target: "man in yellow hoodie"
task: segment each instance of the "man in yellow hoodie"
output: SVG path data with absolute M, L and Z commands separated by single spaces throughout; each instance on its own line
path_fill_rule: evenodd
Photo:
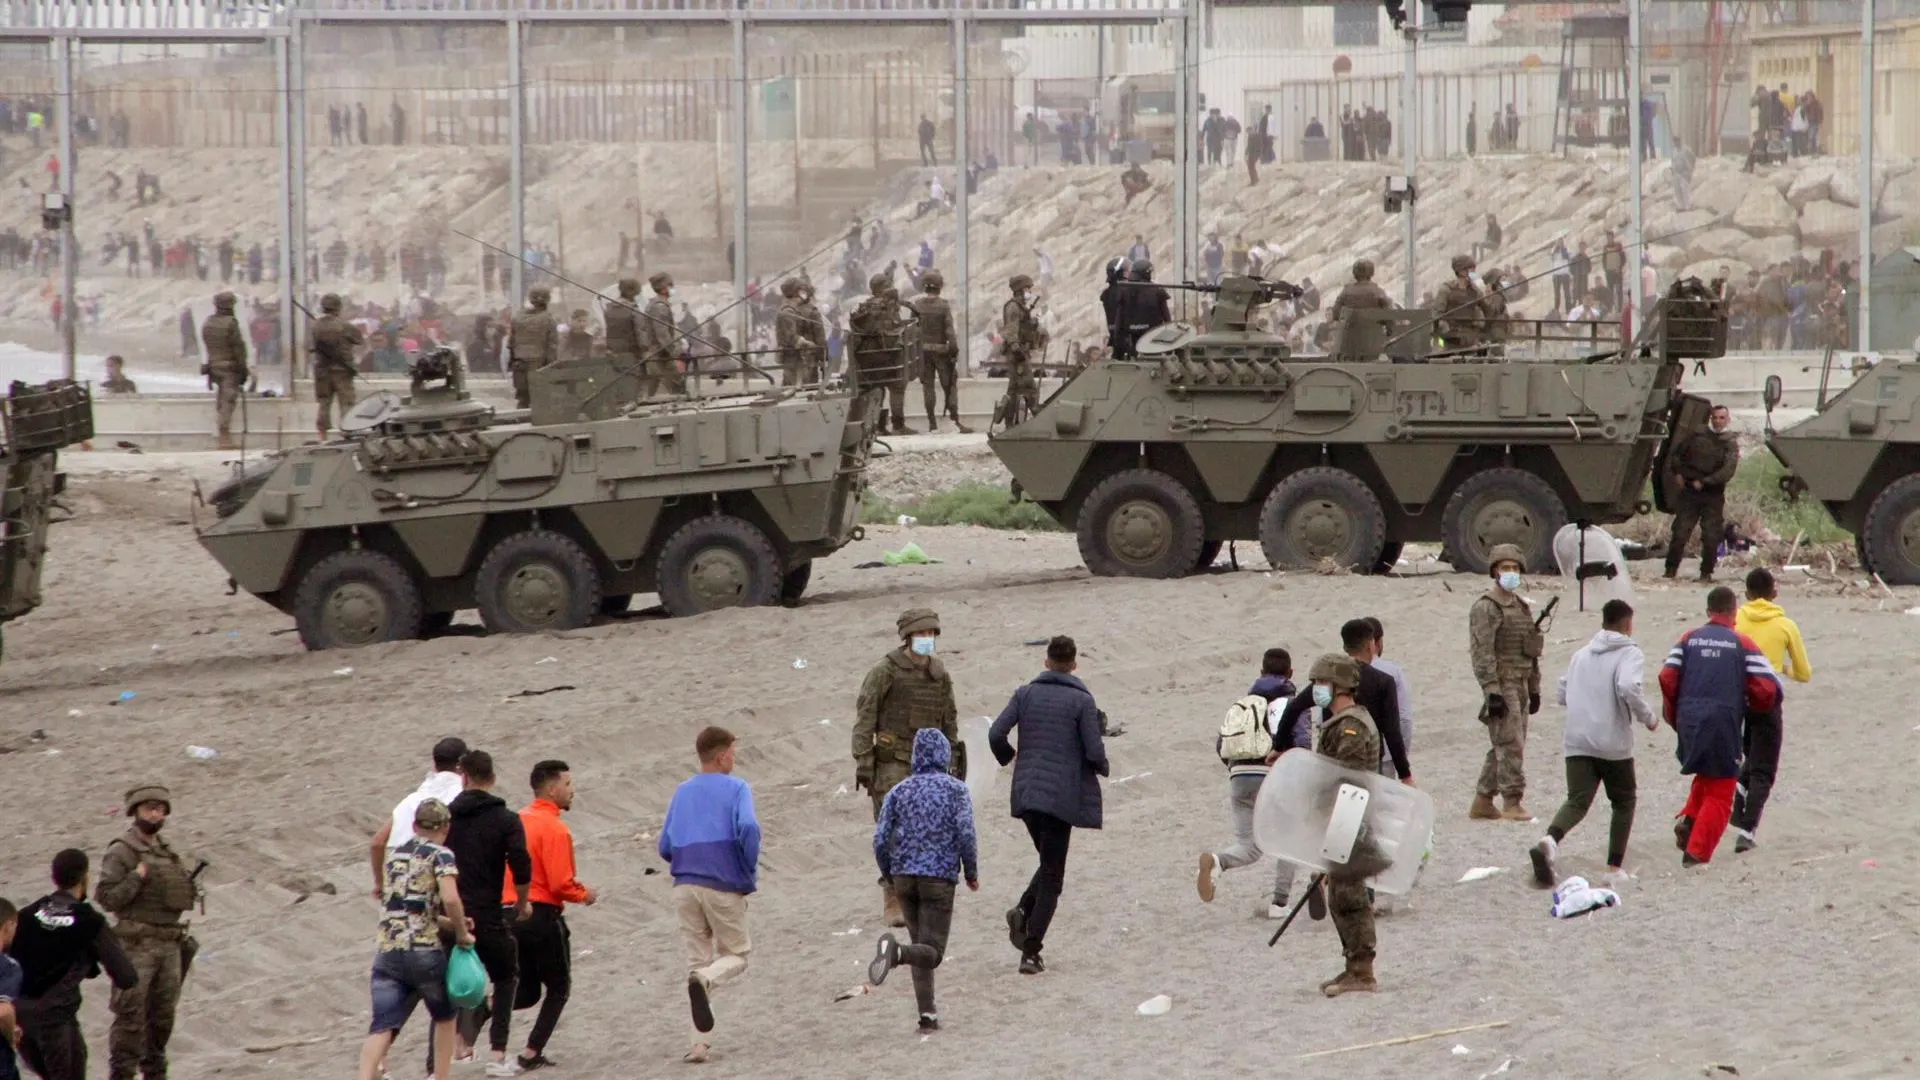
M 1778 702 L 1770 714 L 1747 713 L 1744 726 L 1742 767 L 1739 774 L 1731 825 L 1736 835 L 1736 854 L 1756 848 L 1754 834 L 1774 782 L 1782 741 L 1782 711 Z M 1751 639 L 1781 676 L 1803 684 L 1811 680 L 1811 669 L 1800 630 L 1775 602 L 1777 590 L 1773 575 L 1763 567 L 1750 571 L 1746 580 L 1747 602 L 1737 611 L 1736 630 Z

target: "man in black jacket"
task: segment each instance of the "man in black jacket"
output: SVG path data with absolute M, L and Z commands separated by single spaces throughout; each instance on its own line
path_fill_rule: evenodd
M 1047 646 L 1046 670 L 1029 684 L 1018 689 L 989 730 L 989 745 L 1000 765 L 1013 764 L 1011 814 L 1024 820 L 1039 856 L 1039 866 L 1017 905 L 1006 912 L 1010 941 L 1021 953 L 1020 973 L 1037 974 L 1045 970 L 1040 953 L 1063 886 L 1065 865 L 1072 828 L 1101 829 L 1102 803 L 1098 778 L 1110 772 L 1094 697 L 1074 674 L 1078 652 L 1072 637 L 1055 636 Z M 1020 727 L 1018 753 L 1008 740 L 1009 732 Z
M 137 974 L 104 916 L 85 901 L 89 884 L 89 860 L 85 852 L 71 848 L 57 853 L 51 866 L 55 891 L 20 912 L 18 931 L 8 950 L 24 971 L 21 998 L 16 1005 L 22 1040 L 19 1050 L 29 1067 L 46 1080 L 85 1080 L 87 1052 L 79 1021 L 82 982 L 99 974 L 103 966 L 116 990 L 130 989 L 137 983 Z
M 1359 686 L 1353 697 L 1374 719 L 1394 774 L 1404 783 L 1411 784 L 1413 779 L 1400 716 L 1397 684 L 1392 676 L 1371 666 L 1376 644 L 1371 623 L 1365 617 L 1343 623 L 1341 634 L 1344 651 L 1359 664 Z M 1312 705 L 1310 695 L 1300 694 L 1292 699 L 1275 730 L 1275 750 L 1280 753 L 1294 746 L 1310 746 L 1310 742 L 1297 742 L 1293 737 L 1305 728 L 1299 721 Z
M 493 1061 L 505 1066 L 517 972 L 517 945 L 502 904 L 504 870 L 511 869 L 516 886 L 516 903 L 511 910 L 516 921 L 524 921 L 532 914 L 528 891 L 532 871 L 521 818 L 491 791 L 496 780 L 492 755 L 476 750 L 465 753 L 460 762 L 465 787 L 450 806 L 451 822 L 445 845 L 454 852 L 458 870 L 457 881 L 463 907 L 472 920 L 475 949 L 494 987 L 489 1032 Z M 476 1008 L 460 1010 L 457 1027 L 462 1055 L 473 1049 L 490 1014 L 487 1004 Z

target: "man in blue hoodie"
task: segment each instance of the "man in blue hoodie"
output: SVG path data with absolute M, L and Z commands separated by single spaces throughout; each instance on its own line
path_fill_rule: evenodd
M 704 728 L 694 743 L 702 771 L 677 787 L 658 840 L 658 855 L 669 863 L 674 881 L 673 894 L 689 962 L 688 991 L 696 1039 L 684 1060 L 690 1063 L 706 1062 L 711 1046 L 700 1038 L 715 1026 L 709 997 L 714 988 L 744 972 L 751 947 L 746 920 L 749 895 L 755 891 L 761 834 L 748 784 L 733 776 L 735 735 L 719 727 Z
M 969 891 L 978 891 L 977 842 L 967 784 L 949 774 L 952 745 L 936 727 L 917 730 L 912 750 L 912 774 L 887 792 L 875 827 L 873 848 L 880 875 L 893 886 L 913 944 L 901 946 L 891 932 L 880 936 L 869 970 L 870 982 L 878 986 L 896 965 L 911 966 L 921 1031 L 930 1032 L 940 1028 L 934 1000 L 934 970 L 942 962 L 953 913 L 956 875 L 963 873 Z

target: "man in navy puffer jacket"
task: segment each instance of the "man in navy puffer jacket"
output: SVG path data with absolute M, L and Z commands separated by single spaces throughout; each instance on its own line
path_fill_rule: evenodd
M 911 965 L 921 1031 L 938 1030 L 933 970 L 941 964 L 952 919 L 957 875 L 963 872 L 969 890 L 978 890 L 977 843 L 969 793 L 965 783 L 949 774 L 953 747 L 939 728 L 921 728 L 916 732 L 911 757 L 912 775 L 889 790 L 880 809 L 872 844 L 882 879 L 890 882 L 899 902 L 913 944 L 901 946 L 892 933 L 881 935 L 868 973 L 875 986 L 898 964 Z

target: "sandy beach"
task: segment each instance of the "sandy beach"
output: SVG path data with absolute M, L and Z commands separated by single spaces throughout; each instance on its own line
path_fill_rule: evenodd
M 570 1077 L 1100 1076 L 1116 1080 L 1255 1075 L 1451 1078 L 1528 1077 L 1667 1080 L 1726 1063 L 1746 1078 L 1915 1076 L 1911 1031 L 1920 991 L 1906 975 L 1920 959 L 1920 864 L 1909 848 L 1920 795 L 1909 779 L 1919 731 L 1903 674 L 1920 661 L 1920 590 L 1845 593 L 1787 578 L 1780 601 L 1805 631 L 1817 679 L 1788 691 L 1784 761 L 1757 851 L 1682 873 L 1668 823 L 1685 796 L 1670 731 L 1640 736 L 1640 807 L 1621 908 L 1561 923 L 1528 879 L 1525 853 L 1561 799 L 1560 709 L 1546 705 L 1527 740 L 1533 825 L 1469 822 L 1465 813 L 1486 744 L 1467 658 L 1466 611 L 1483 580 L 1441 572 L 1382 578 L 1269 573 L 1252 545 L 1239 545 L 1240 567 L 1174 582 L 1090 578 L 1069 535 L 885 525 L 817 568 L 799 608 L 734 610 L 678 621 L 640 615 L 564 635 L 486 636 L 468 612 L 449 636 L 353 652 L 305 653 L 284 616 L 247 595 L 227 596 L 222 571 L 192 540 L 189 483 L 221 475 L 218 456 L 68 455 L 74 521 L 57 526 L 42 609 L 7 627 L 0 686 L 0 766 L 15 797 L 0 839 L 0 894 L 21 904 L 44 893 L 51 853 L 72 844 L 98 854 L 123 825 L 118 798 L 134 782 L 172 786 L 172 842 L 211 864 L 201 943 L 172 1047 L 175 1077 L 347 1076 L 365 1028 L 377 907 L 370 898 L 365 841 L 425 770 L 431 742 L 452 733 L 494 754 L 509 805 L 524 805 L 527 768 L 548 756 L 573 764 L 579 873 L 603 902 L 572 911 L 574 998 L 548 1051 Z M 1033 641 L 1064 632 L 1080 641 L 1082 676 L 1126 734 L 1112 741 L 1105 830 L 1075 836 L 1045 976 L 1018 977 L 1001 918 L 1036 865 L 1024 828 L 1008 815 L 1004 773 L 978 807 L 982 890 L 961 894 L 939 992 L 944 1031 L 920 1038 L 904 972 L 871 995 L 832 1001 L 863 978 L 880 922 L 867 798 L 853 792 L 848 743 L 859 679 L 888 647 L 898 611 L 918 604 L 938 609 L 963 717 L 993 715 L 1041 663 Z M 1412 764 L 1441 812 L 1432 863 L 1410 909 L 1379 921 L 1379 994 L 1326 1001 L 1316 987 L 1341 967 L 1333 925 L 1302 920 L 1268 950 L 1263 867 L 1228 873 L 1212 906 L 1193 895 L 1193 855 L 1230 839 L 1225 776 L 1211 745 L 1223 709 L 1250 684 L 1266 646 L 1289 646 L 1301 671 L 1360 614 L 1378 615 L 1416 690 Z M 739 733 L 738 774 L 752 783 L 765 836 L 749 971 L 717 994 L 713 1064 L 680 1066 L 690 1036 L 678 931 L 654 839 L 673 787 L 694 768 L 693 736 L 711 722 Z M 1671 640 L 1703 617 L 1702 589 L 1640 580 L 1638 634 L 1653 671 Z M 1567 602 L 1548 635 L 1547 685 L 1599 623 Z M 1598 874 L 1606 835 L 1603 803 L 1563 846 L 1563 873 Z M 1504 1020 L 1507 1027 L 1302 1061 L 1301 1054 Z M 104 1073 L 107 987 L 88 983 L 87 1035 Z M 418 1014 L 395 1047 L 396 1076 L 415 1077 L 427 1026 Z M 910 538 L 941 563 L 857 570 Z M 1139 1017 L 1135 1006 L 1160 993 L 1174 999 L 1168 1016 Z M 1532 577 L 1525 592 L 1544 600 L 1560 579 Z M 1489 865 L 1504 872 L 1461 885 L 1466 870 Z

